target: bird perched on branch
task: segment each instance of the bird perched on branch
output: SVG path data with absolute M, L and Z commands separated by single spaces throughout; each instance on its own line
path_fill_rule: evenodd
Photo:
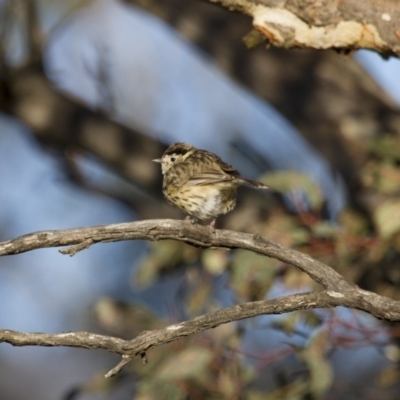
M 163 193 L 167 200 L 172 204 L 194 219 L 210 221 L 210 225 L 214 226 L 215 219 L 218 215 L 227 213 L 235 207 L 236 201 L 236 193 L 238 186 L 245 185 L 259 189 L 267 189 L 267 186 L 259 182 L 241 177 L 238 171 L 232 166 L 224 162 L 214 153 L 196 148 L 186 143 L 177 142 L 171 145 L 164 153 L 161 158 L 152 160 L 161 164 L 163 179 Z

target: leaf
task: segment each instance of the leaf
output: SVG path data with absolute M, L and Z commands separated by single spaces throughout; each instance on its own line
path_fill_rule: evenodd
M 160 393 L 162 393 L 162 398 L 170 400 L 187 400 L 187 394 L 180 386 L 173 383 L 165 382 L 164 381 L 161 385 L 158 381 L 158 384 L 151 380 L 147 381 L 142 380 L 137 386 L 136 392 L 134 398 L 136 400 L 160 400 Z
M 207 335 L 211 338 L 214 346 L 218 346 L 226 348 L 230 348 L 235 349 L 241 346 L 242 342 L 242 337 L 238 328 L 237 323 L 232 322 L 227 324 L 223 324 L 219 326 L 214 329 L 207 331 Z
M 260 181 L 264 183 L 274 190 L 290 196 L 295 191 L 303 191 L 307 196 L 309 202 L 312 209 L 318 209 L 322 206 L 324 198 L 321 189 L 311 177 L 303 173 L 296 171 L 279 171 L 277 172 L 268 173 L 261 176 Z
M 232 269 L 230 277 L 230 284 L 233 290 L 243 299 L 248 299 L 263 298 L 270 287 L 275 276 L 275 267 L 276 261 L 245 250 L 237 250 L 234 255 L 232 265 Z
M 400 160 L 400 143 L 397 137 L 390 136 L 386 135 L 370 140 L 368 144 L 368 148 L 371 153 L 377 156 L 386 160 L 396 161 Z
M 363 183 L 365 187 L 374 191 L 378 191 L 385 194 L 395 194 L 399 193 L 400 189 L 400 168 L 396 165 L 391 164 L 391 163 L 374 160 L 370 160 L 366 166 L 363 169 L 361 177 Z
M 135 278 L 135 285 L 140 288 L 146 287 L 150 285 L 158 278 L 160 274 L 170 270 L 172 270 L 182 263 L 189 262 L 193 262 L 197 256 L 197 250 L 188 246 L 181 242 L 170 240 L 152 243 L 150 245 L 151 252 L 148 256 L 144 257 L 137 270 Z
M 262 392 L 260 398 L 254 391 L 250 396 L 245 399 L 248 400 L 303 400 L 307 398 L 307 383 L 304 379 L 300 378 L 293 382 L 284 384 L 280 384 L 278 389 L 275 390 L 268 393 Z
M 213 356 L 211 351 L 203 347 L 190 347 L 171 357 L 166 361 L 161 364 L 155 374 L 158 380 L 166 381 L 173 380 L 179 380 L 198 377 L 204 374 L 207 367 L 211 361 Z
M 380 204 L 376 209 L 374 215 L 374 220 L 376 225 L 379 232 L 379 236 L 385 239 L 390 238 L 394 234 L 400 230 L 400 199 L 389 199 Z
M 248 49 L 251 49 L 255 47 L 266 40 L 266 38 L 260 31 L 256 29 L 253 29 L 245 35 L 242 39 L 244 43 Z
M 115 335 L 126 337 L 136 336 L 145 330 L 149 330 L 158 329 L 165 325 L 165 321 L 164 321 L 146 307 L 138 303 L 133 303 L 129 304 L 117 301 L 107 297 L 102 297 L 96 304 L 93 311 L 94 317 L 96 321 L 102 328 Z
M 304 228 L 298 226 L 298 221 L 297 217 L 289 216 L 285 213 L 274 212 L 274 214 L 269 217 L 268 222 L 263 228 L 261 234 L 267 237 L 271 240 L 276 241 L 283 245 L 288 247 L 292 247 L 296 245 L 303 244 L 308 242 L 310 236 L 310 232 Z
M 238 399 L 238 393 L 240 393 L 242 399 L 243 394 L 247 392 L 246 388 L 248 384 L 252 384 L 257 377 L 259 377 L 259 372 L 255 366 L 244 362 L 242 357 L 239 354 L 233 355 L 240 348 L 234 348 L 231 356 L 228 357 L 224 363 L 222 368 L 219 369 L 217 379 L 214 380 L 216 388 L 219 394 L 212 398 L 215 399 Z M 224 357 L 226 357 L 226 352 Z
M 307 275 L 298 270 L 293 268 L 290 268 L 283 274 L 281 282 L 284 284 L 286 290 L 293 291 L 303 291 L 307 288 L 311 287 L 316 283 Z
M 278 330 L 283 332 L 288 335 L 292 335 L 295 332 L 298 325 L 298 316 L 295 314 L 289 314 L 284 318 L 278 319 L 273 321 L 271 325 L 271 327 Z
M 330 340 L 329 333 L 325 330 L 321 330 L 315 334 L 307 347 L 299 351 L 298 355 L 307 366 L 310 374 L 310 390 L 314 398 L 322 398 L 332 384 L 334 375 L 332 367 L 325 356 L 325 355 L 330 347 Z
M 338 234 L 339 233 L 337 224 L 332 224 L 332 223 L 328 221 L 323 221 L 321 220 L 316 223 L 312 228 L 313 237 L 314 236 L 319 238 L 328 239 L 335 239 Z
M 399 193 L 400 189 L 400 170 L 398 167 L 388 164 L 381 164 L 379 174 L 379 178 L 378 185 L 377 189 L 381 192 L 387 194 L 394 194 Z
M 230 373 L 225 370 L 221 370 L 219 374 L 217 383 L 218 391 L 221 395 L 222 398 L 230 399 L 235 398 L 235 394 L 240 393 L 240 385 L 241 383 L 234 374 Z
M 301 321 L 307 326 L 312 328 L 316 328 L 321 326 L 323 322 L 323 321 L 319 315 L 313 310 L 306 310 L 302 312 L 301 313 Z
M 361 215 L 354 210 L 350 209 L 344 209 L 339 216 L 339 225 L 343 231 L 344 231 L 348 234 L 353 235 L 365 235 L 368 229 L 368 223 L 366 219 Z M 339 238 L 343 237 L 339 234 Z
M 207 304 L 211 297 L 213 288 L 211 284 L 206 284 L 208 283 L 203 282 L 203 284 L 198 284 L 195 288 L 190 290 L 190 294 L 185 302 L 185 308 L 189 315 L 197 315 L 206 308 Z
M 208 249 L 203 251 L 201 257 L 203 265 L 206 271 L 214 275 L 220 275 L 225 272 L 228 265 L 228 260 L 227 253 L 230 253 L 230 250 L 222 249 Z
M 389 344 L 384 347 L 384 354 L 386 358 L 390 361 L 394 363 L 399 363 L 400 359 L 400 348 L 398 345 L 394 344 Z
M 379 374 L 377 380 L 377 384 L 381 387 L 388 387 L 393 385 L 397 385 L 400 381 L 400 369 L 398 365 L 392 365 L 388 367 L 383 369 Z

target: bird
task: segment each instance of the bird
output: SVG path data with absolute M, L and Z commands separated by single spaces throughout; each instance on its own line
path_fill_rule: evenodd
M 210 151 L 199 149 L 187 143 L 177 142 L 169 146 L 160 158 L 151 161 L 160 163 L 163 176 L 163 193 L 168 202 L 185 213 L 192 224 L 202 220 L 214 227 L 216 218 L 220 215 L 230 212 L 236 206 L 237 188 L 241 185 L 246 185 L 258 189 L 269 189 L 263 183 L 242 177 L 238 171 L 231 165 L 225 162 L 217 155 Z

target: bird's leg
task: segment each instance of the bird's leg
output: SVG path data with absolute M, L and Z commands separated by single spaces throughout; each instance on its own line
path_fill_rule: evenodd
M 214 232 L 215 234 L 215 226 L 216 218 L 214 218 L 214 220 L 213 218 L 207 226 L 209 226 L 213 234 Z
M 185 217 L 185 221 L 187 221 L 191 223 L 191 224 L 195 224 L 197 223 L 196 219 L 192 218 L 192 217 L 188 215 Z

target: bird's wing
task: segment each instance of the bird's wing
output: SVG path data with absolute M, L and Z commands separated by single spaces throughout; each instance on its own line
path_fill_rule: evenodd
M 203 185 L 219 183 L 226 182 L 232 182 L 236 177 L 235 175 L 227 173 L 222 169 L 207 168 L 209 169 L 191 175 L 186 184 L 193 185 Z M 237 171 L 232 167 L 231 167 L 233 171 Z
M 231 165 L 222 161 L 218 156 L 219 162 L 218 166 L 220 167 L 222 172 L 231 176 L 232 177 L 240 177 L 240 173 Z

